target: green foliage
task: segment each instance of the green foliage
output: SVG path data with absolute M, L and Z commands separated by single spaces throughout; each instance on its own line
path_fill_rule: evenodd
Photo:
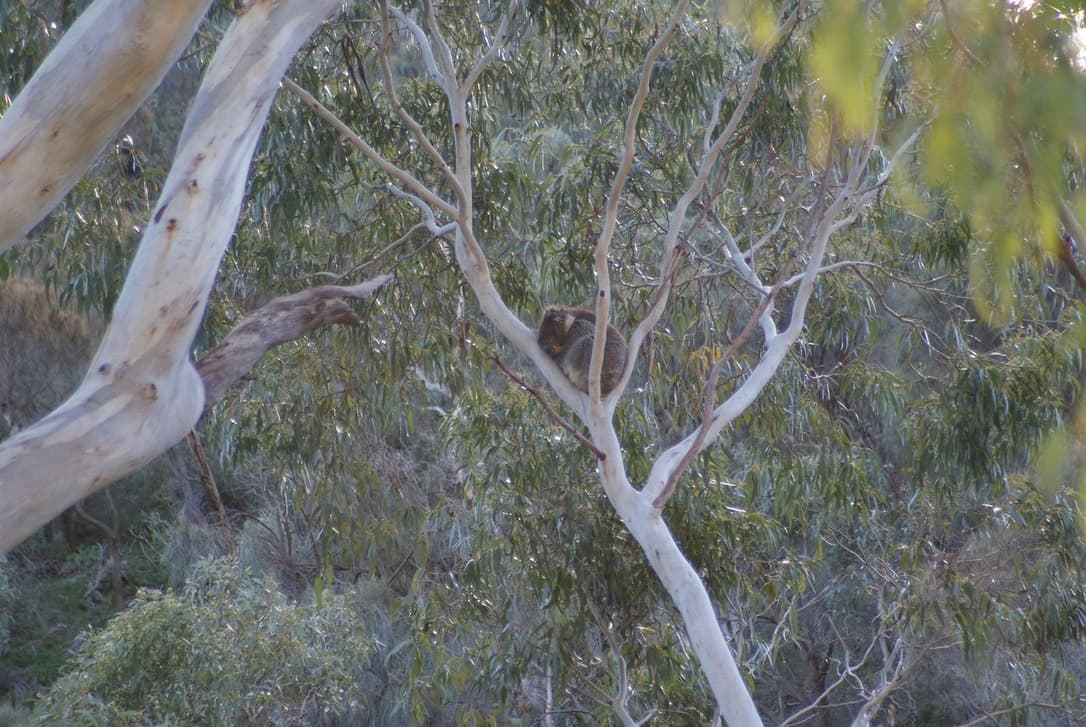
M 1077 354 L 1067 356 L 1055 339 L 1026 339 L 1010 342 L 989 358 L 973 355 L 959 364 L 946 394 L 938 404 L 944 410 L 931 418 L 924 409 L 925 422 L 918 422 L 917 435 L 926 446 L 916 448 L 927 454 L 918 461 L 919 474 L 940 479 L 958 495 L 963 486 L 997 487 L 1006 481 L 1008 467 L 1018 469 L 1024 466 L 1042 434 L 1060 423 L 1064 401 L 1077 393 L 1080 368 Z M 934 453 L 952 451 L 958 454 L 948 474 L 945 469 L 948 459 Z
M 5 0 L 0 5 L 0 46 L 6 50 L 0 57 L 0 112 L 4 111 L 28 80 L 48 51 L 75 17 L 76 8 L 67 6 L 77 3 L 40 3 L 12 2 Z
M 846 0 L 829 0 L 818 15 L 818 34 L 811 45 L 810 67 L 831 100 L 844 125 L 847 134 L 869 134 L 876 119 L 872 113 L 872 102 L 875 96 L 876 82 L 884 38 L 887 32 L 879 27 L 870 27 L 877 22 L 873 13 L 869 14 L 863 5 Z
M 11 583 L 10 570 L 6 556 L 0 556 L 0 657 L 7 651 L 10 638 L 9 630 L 12 619 L 12 614 L 15 604 L 15 591 Z
M 17 568 L 19 561 L 9 560 L 7 566 L 13 598 L 7 603 L 6 614 L 10 627 L 2 662 L 4 675 L 13 683 L 7 688 L 24 699 L 32 695 L 14 687 L 22 685 L 31 691 L 56 679 L 67 659 L 72 642 L 86 625 L 102 625 L 113 613 L 108 599 L 97 602 L 83 598 L 89 579 L 93 578 L 98 566 L 99 548 L 94 544 L 72 551 L 55 570 L 43 555 L 38 555 L 34 560 L 35 570 L 27 573 Z M 22 559 L 37 546 L 44 552 L 49 549 L 31 540 L 18 554 Z
M 1061 13 L 1054 7 L 1023 4 L 1013 7 L 973 2 L 957 4 L 938 30 L 938 40 L 953 49 L 953 53 L 918 55 L 914 62 L 918 85 L 939 100 L 924 142 L 924 171 L 927 179 L 946 186 L 956 205 L 963 210 L 985 244 L 978 247 L 973 276 L 982 312 L 1004 317 L 1014 298 L 1014 287 L 1007 276 L 1019 259 L 1034 260 L 1038 250 L 1055 252 L 1061 199 L 1079 207 L 1077 146 L 1086 111 L 1080 75 L 1082 61 L 1070 36 L 1077 26 L 1073 13 Z M 1042 97 L 1060 105 L 1056 114 L 1049 101 L 1041 103 Z
M 366 657 L 372 645 L 361 631 L 350 598 L 326 593 L 320 605 L 292 603 L 268 583 L 253 580 L 231 562 L 205 562 L 180 594 L 143 591 L 130 609 L 113 620 L 104 630 L 90 634 L 67 672 L 40 702 L 34 717 L 41 724 L 67 723 L 113 725 L 169 722 L 226 724 L 311 723 L 331 723 L 343 710 L 360 711 L 368 698 L 355 689 L 354 670 Z
M 116 612 L 109 578 L 107 536 L 101 529 L 74 511 L 67 511 L 12 552 L 3 568 L 12 597 L 1 610 L 8 622 L 7 643 L 0 655 L 0 672 L 12 703 L 27 699 L 58 677 L 82 629 L 102 627 Z M 153 466 L 110 487 L 111 505 L 103 492 L 85 500 L 83 510 L 98 520 L 111 524 L 116 519 L 123 578 L 121 596 L 128 600 L 141 587 L 158 588 L 166 585 L 168 576 L 160 559 L 167 527 L 161 518 L 176 518 L 177 501 L 163 479 L 161 468 Z
M 822 724 L 848 723 L 857 701 L 893 669 L 881 656 L 901 645 L 909 668 L 885 705 L 902 724 L 962 723 L 1004 707 L 1017 719 L 1041 718 L 1025 706 L 1074 700 L 1086 618 L 1081 514 L 1066 489 L 1081 474 L 1078 461 L 1056 456 L 1037 474 L 1038 447 L 1077 448 L 1081 359 L 1080 289 L 1052 259 L 1059 199 L 1081 214 L 1083 82 L 1067 36 L 1078 20 L 1047 5 L 945 2 L 947 17 L 914 0 L 816 3 L 769 57 L 750 109 L 682 226 L 683 261 L 668 309 L 641 351 L 616 419 L 630 479 L 643 482 L 656 455 L 700 424 L 704 378 L 760 301 L 737 275 L 721 229 L 727 226 L 764 282 L 803 268 L 809 219 L 847 175 L 859 135 L 875 134 L 874 170 L 907 135 L 922 129 L 919 146 L 851 227 L 836 232 L 798 345 L 761 396 L 683 475 L 664 515 L 710 592 L 765 717 L 774 723 L 811 704 L 848 667 L 850 680 L 816 709 Z M 236 532 L 238 558 L 275 588 L 225 561 L 178 593 L 147 595 L 90 640 L 40 712 L 84 721 L 321 719 L 306 690 L 321 689 L 320 707 L 362 711 L 373 724 L 536 720 L 547 709 L 605 723 L 623 664 L 633 715 L 656 709 L 668 724 L 707 724 L 714 708 L 676 613 L 598 484 L 595 459 L 492 363 L 495 355 L 533 386 L 541 381 L 481 316 L 455 265 L 451 238 L 417 228 L 418 210 L 386 187 L 390 180 L 287 95 L 279 99 L 254 164 L 248 201 L 196 350 L 212 344 L 260 299 L 330 278 L 350 282 L 391 270 L 396 280 L 359 308 L 358 329 L 326 332 L 275 349 L 201 426 L 228 506 L 246 517 Z M 531 2 L 512 24 L 508 50 L 483 74 L 471 101 L 474 225 L 505 301 L 529 323 L 547 302 L 582 303 L 595 294 L 594 247 L 642 60 L 672 8 L 668 3 Z M 717 97 L 720 129 L 730 118 L 778 4 L 753 0 L 724 8 L 696 5 L 654 70 L 610 256 L 615 325 L 628 332 L 645 312 L 672 206 L 691 180 Z M 443 172 L 397 117 L 377 52 L 386 41 L 396 96 L 444 155 L 451 147 L 448 108 L 409 36 L 398 28 L 386 40 L 372 7 L 358 4 L 320 30 L 290 73 L 387 158 L 452 200 Z M 151 106 L 145 178 L 123 179 L 108 153 L 65 208 L 40 229 L 34 253 L 4 259 L 17 272 L 47 270 L 59 291 L 106 311 L 167 164 L 175 107 L 207 54 L 198 51 Z M 493 5 L 442 3 L 437 17 L 456 59 L 475 59 L 494 29 Z M 206 527 L 162 527 L 167 560 L 179 577 L 228 539 Z M 742 384 L 763 351 L 758 330 L 725 365 L 716 394 L 722 399 Z M 363 629 L 341 595 L 355 584 L 372 598 Z M 778 326 L 786 326 L 795 286 L 783 286 L 775 299 Z M 380 680 L 381 708 L 357 694 L 366 677 Z M 321 606 L 290 603 L 277 590 L 320 596 Z M 22 79 L 12 55 L 6 78 Z M 370 623 L 383 643 L 369 650 Z

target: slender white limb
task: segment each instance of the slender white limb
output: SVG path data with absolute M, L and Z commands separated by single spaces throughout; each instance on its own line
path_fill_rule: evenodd
M 661 454 L 652 468 L 643 491 L 655 501 L 676 477 L 676 469 L 688 461 L 692 450 L 700 451 L 714 442 L 724 428 L 751 405 L 782 363 L 788 351 L 801 334 L 805 320 L 806 308 L 821 270 L 828 243 L 834 233 L 852 223 L 877 192 L 878 184 L 864 190 L 862 184 L 876 139 L 874 130 L 860 144 L 853 156 L 845 182 L 819 217 L 811 232 L 807 263 L 803 272 L 797 277 L 798 289 L 793 301 L 789 324 L 785 330 L 768 339 L 765 353 L 745 381 L 723 402 L 715 409 L 706 433 L 699 428 Z M 887 179 L 902 156 L 918 137 L 920 128 L 906 139 L 876 177 L 880 181 Z M 891 52 L 884 64 L 880 79 L 885 79 L 892 57 Z M 875 91 L 876 102 L 882 90 L 880 86 Z
M 387 5 L 388 12 L 405 26 L 414 39 L 428 73 L 434 78 L 442 89 L 447 92 L 453 83 L 449 78 L 439 70 L 427 36 L 421 27 L 410 18 L 398 6 Z
M 762 358 L 743 382 L 728 398 L 715 409 L 706 432 L 702 434 L 699 428 L 661 454 L 652 469 L 642 492 L 655 501 L 666 489 L 676 475 L 675 469 L 688 461 L 691 448 L 700 451 L 717 439 L 723 428 L 749 407 L 776 372 L 793 344 L 800 336 L 804 323 L 807 304 L 811 296 L 833 228 L 833 220 L 840 216 L 852 198 L 855 187 L 846 187 L 841 190 L 823 213 L 814 231 L 809 250 L 809 258 L 794 299 L 788 327 L 768 340 Z M 854 178 L 849 181 L 855 186 L 861 180 Z
M 383 171 L 411 190 L 430 205 L 455 218 L 457 214 L 457 208 L 441 198 L 409 172 L 391 163 L 317 100 L 313 95 L 288 78 L 282 78 L 283 86 L 299 97 L 310 108 L 334 127 L 351 143 L 363 152 L 365 156 Z
M 761 249 L 778 235 L 785 222 L 788 211 L 793 208 L 794 204 L 805 192 L 805 185 L 797 184 L 792 190 L 787 200 L 782 202 L 780 212 L 774 222 L 764 234 L 750 245 L 742 254 L 743 258 L 753 259 L 754 254 Z
M 452 188 L 458 200 L 463 204 L 463 188 L 455 174 L 439 151 L 435 148 L 422 126 L 411 116 L 403 105 L 396 90 L 391 68 L 388 60 L 387 47 L 383 45 L 378 55 L 383 84 L 394 112 L 416 140 L 441 171 L 446 181 Z M 397 17 L 408 23 L 416 42 L 425 55 L 429 54 L 432 63 L 428 38 L 419 27 L 408 20 L 402 11 L 389 9 L 393 14 L 400 13 Z M 391 36 L 390 20 L 386 14 L 384 20 L 386 38 Z M 433 72 L 442 88 L 448 87 L 434 65 Z
M 454 232 L 456 228 L 456 223 L 447 223 L 441 226 L 437 221 L 434 212 L 421 198 L 405 191 L 389 183 L 385 188 L 392 196 L 411 202 L 424 217 L 424 226 L 434 237 Z
M 630 376 L 638 347 L 631 345 L 625 372 L 605 402 L 601 401 L 600 378 L 602 370 L 611 296 L 610 271 L 607 258 L 617 223 L 621 195 L 636 156 L 637 127 L 641 111 L 648 94 L 655 61 L 660 57 L 677 33 L 688 6 L 687 0 L 676 2 L 667 25 L 647 53 L 642 65 L 637 89 L 628 109 L 623 138 L 623 149 L 616 174 L 607 198 L 600 233 L 596 241 L 594 254 L 598 291 L 595 304 L 596 325 L 592 355 L 589 370 L 589 395 L 592 418 L 599 424 L 609 420 Z
M 460 87 L 460 94 L 465 97 L 469 94 L 483 71 L 491 64 L 503 47 L 507 36 L 509 23 L 516 8 L 516 0 L 511 0 L 500 22 L 499 27 L 485 54 L 480 58 L 476 62 Z
M 715 214 L 708 217 L 725 242 L 725 247 L 729 254 L 732 264 L 742 280 L 752 287 L 763 299 L 771 293 L 771 288 L 765 286 L 757 272 L 751 267 L 746 258 L 739 249 L 737 241 L 726 226 Z M 776 323 L 774 319 L 774 306 L 770 300 L 765 308 L 759 315 L 759 323 L 766 341 L 771 340 L 777 333 Z
M 432 38 L 436 51 L 437 62 L 448 80 L 446 90 L 447 95 L 456 91 L 456 70 L 455 61 L 450 48 L 444 38 L 433 11 L 433 3 L 429 0 L 423 0 L 423 8 L 427 27 Z M 466 99 L 464 95 L 458 94 L 461 99 Z

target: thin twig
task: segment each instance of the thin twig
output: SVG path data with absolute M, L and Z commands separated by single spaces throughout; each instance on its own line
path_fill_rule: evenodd
M 757 309 L 752 313 L 740 334 L 735 338 L 715 361 L 702 392 L 702 421 L 694 440 L 681 459 L 671 471 L 663 489 L 653 502 L 655 508 L 662 509 L 672 495 L 679 477 L 698 453 L 708 434 L 714 419 L 716 389 L 722 367 L 749 338 L 757 324 L 790 274 L 798 257 L 796 250 L 789 258 L 777 281 L 772 288 L 763 298 Z
M 800 0 L 792 12 L 779 26 L 772 39 L 760 48 L 752 63 L 747 83 L 725 127 L 715 139 L 709 142 L 716 125 L 706 128 L 703 151 L 693 180 L 669 213 L 669 230 L 664 240 L 660 279 L 657 288 L 649 298 L 649 310 L 642 321 L 638 324 L 630 338 L 631 359 L 639 349 L 642 342 L 661 317 L 668 301 L 673 276 L 669 275 L 670 267 L 678 264 L 679 238 L 687 210 L 699 196 L 721 151 L 734 137 L 759 85 L 761 72 L 777 42 L 791 32 L 806 8 L 807 0 Z M 713 107 L 713 118 L 719 119 L 719 102 Z
M 420 123 L 407 111 L 399 97 L 394 84 L 391 67 L 388 61 L 387 44 L 391 34 L 391 21 L 387 13 L 384 17 L 385 38 L 379 53 L 379 57 L 382 79 L 391 107 L 397 116 L 436 165 L 462 205 L 465 200 L 463 189 L 458 179 L 442 155 L 433 144 Z M 389 8 L 392 14 L 409 26 L 420 50 L 425 53 L 429 45 L 425 35 L 418 27 L 397 8 Z M 438 74 L 437 78 L 441 83 L 441 78 Z M 454 78 L 449 83 L 456 83 Z
M 214 505 L 218 514 L 221 525 L 228 526 L 228 518 L 218 489 L 213 477 L 201 442 L 195 430 L 191 430 L 187 438 L 197 466 L 197 471 L 205 493 Z
M 393 164 L 386 159 L 310 93 L 289 78 L 284 77 L 281 82 L 284 87 L 296 95 L 300 100 L 320 117 L 332 125 L 348 141 L 356 147 L 380 169 L 412 190 L 433 207 L 454 218 L 458 215 L 457 208 L 441 198 L 409 172 Z
M 535 397 L 554 421 L 570 433 L 584 446 L 590 450 L 601 460 L 606 460 L 606 454 L 580 433 L 546 401 L 536 388 L 531 386 L 505 366 L 500 358 L 495 353 L 491 358 L 507 376 Z
M 485 54 L 476 61 L 461 86 L 460 91 L 463 96 L 467 95 L 471 90 L 484 70 L 491 64 L 504 45 L 508 32 L 509 23 L 516 9 L 516 0 L 511 0 L 500 22 L 499 27 L 494 38 Z

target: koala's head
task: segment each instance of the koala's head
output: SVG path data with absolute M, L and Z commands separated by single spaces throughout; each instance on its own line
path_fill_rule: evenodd
M 574 313 L 568 309 L 557 307 L 551 307 L 546 309 L 538 331 L 538 343 L 545 353 L 552 356 L 559 354 L 563 347 L 570 331 L 576 320 Z

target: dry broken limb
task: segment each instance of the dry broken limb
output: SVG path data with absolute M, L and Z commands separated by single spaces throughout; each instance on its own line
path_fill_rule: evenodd
M 205 395 L 204 414 L 272 348 L 286 342 L 300 338 L 312 331 L 331 325 L 358 325 L 360 319 L 348 301 L 369 297 L 392 278 L 389 273 L 354 286 L 323 286 L 307 289 L 294 294 L 276 298 L 247 315 L 212 349 L 196 362 L 195 367 L 204 383 Z M 207 463 L 199 438 L 194 429 L 188 436 L 203 489 L 217 512 L 222 526 L 228 524 L 224 505 Z
M 205 384 L 190 360 L 191 346 L 205 309 L 214 277 L 235 228 L 255 146 L 280 80 L 297 48 L 339 4 L 338 0 L 283 0 L 277 3 L 252 3 L 225 34 L 189 112 L 172 167 L 113 312 L 112 322 L 82 383 L 70 398 L 40 421 L 0 444 L 0 553 L 11 548 L 58 513 L 112 481 L 139 468 L 184 438 L 205 409 Z M 49 134 L 79 136 L 86 121 L 77 114 L 61 119 L 38 119 Z M 77 72 L 48 59 L 23 92 L 43 92 L 40 78 Z M 89 73 L 86 88 L 67 88 L 71 94 L 92 96 L 105 91 L 98 86 L 118 80 Z M 96 54 L 79 59 L 84 66 L 109 65 Z M 47 168 L 55 176 L 42 182 L 59 184 L 66 169 Z M 180 24 L 175 30 L 187 42 L 192 30 Z M 45 141 L 23 134 L 21 143 L 37 145 Z M 0 208 L 7 212 L 12 199 L 0 197 Z M 6 115 L 0 133 L 12 133 Z M 115 133 L 125 118 L 118 116 L 110 133 Z M 116 0 L 99 0 L 102 6 L 113 7 Z
M 220 525 L 226 527 L 229 523 L 222 498 L 213 476 L 197 432 L 194 428 L 187 436 L 187 440 L 195 461 L 198 476 L 206 496 L 215 509 L 219 519 Z
M 206 394 L 205 411 L 219 399 L 227 389 L 239 380 L 272 347 L 297 339 L 316 329 L 331 325 L 356 325 L 360 320 L 348 300 L 358 300 L 368 297 L 392 278 L 388 273 L 354 286 L 321 286 L 274 299 L 248 315 L 224 337 L 220 343 L 197 361 L 195 366 L 204 384 Z

